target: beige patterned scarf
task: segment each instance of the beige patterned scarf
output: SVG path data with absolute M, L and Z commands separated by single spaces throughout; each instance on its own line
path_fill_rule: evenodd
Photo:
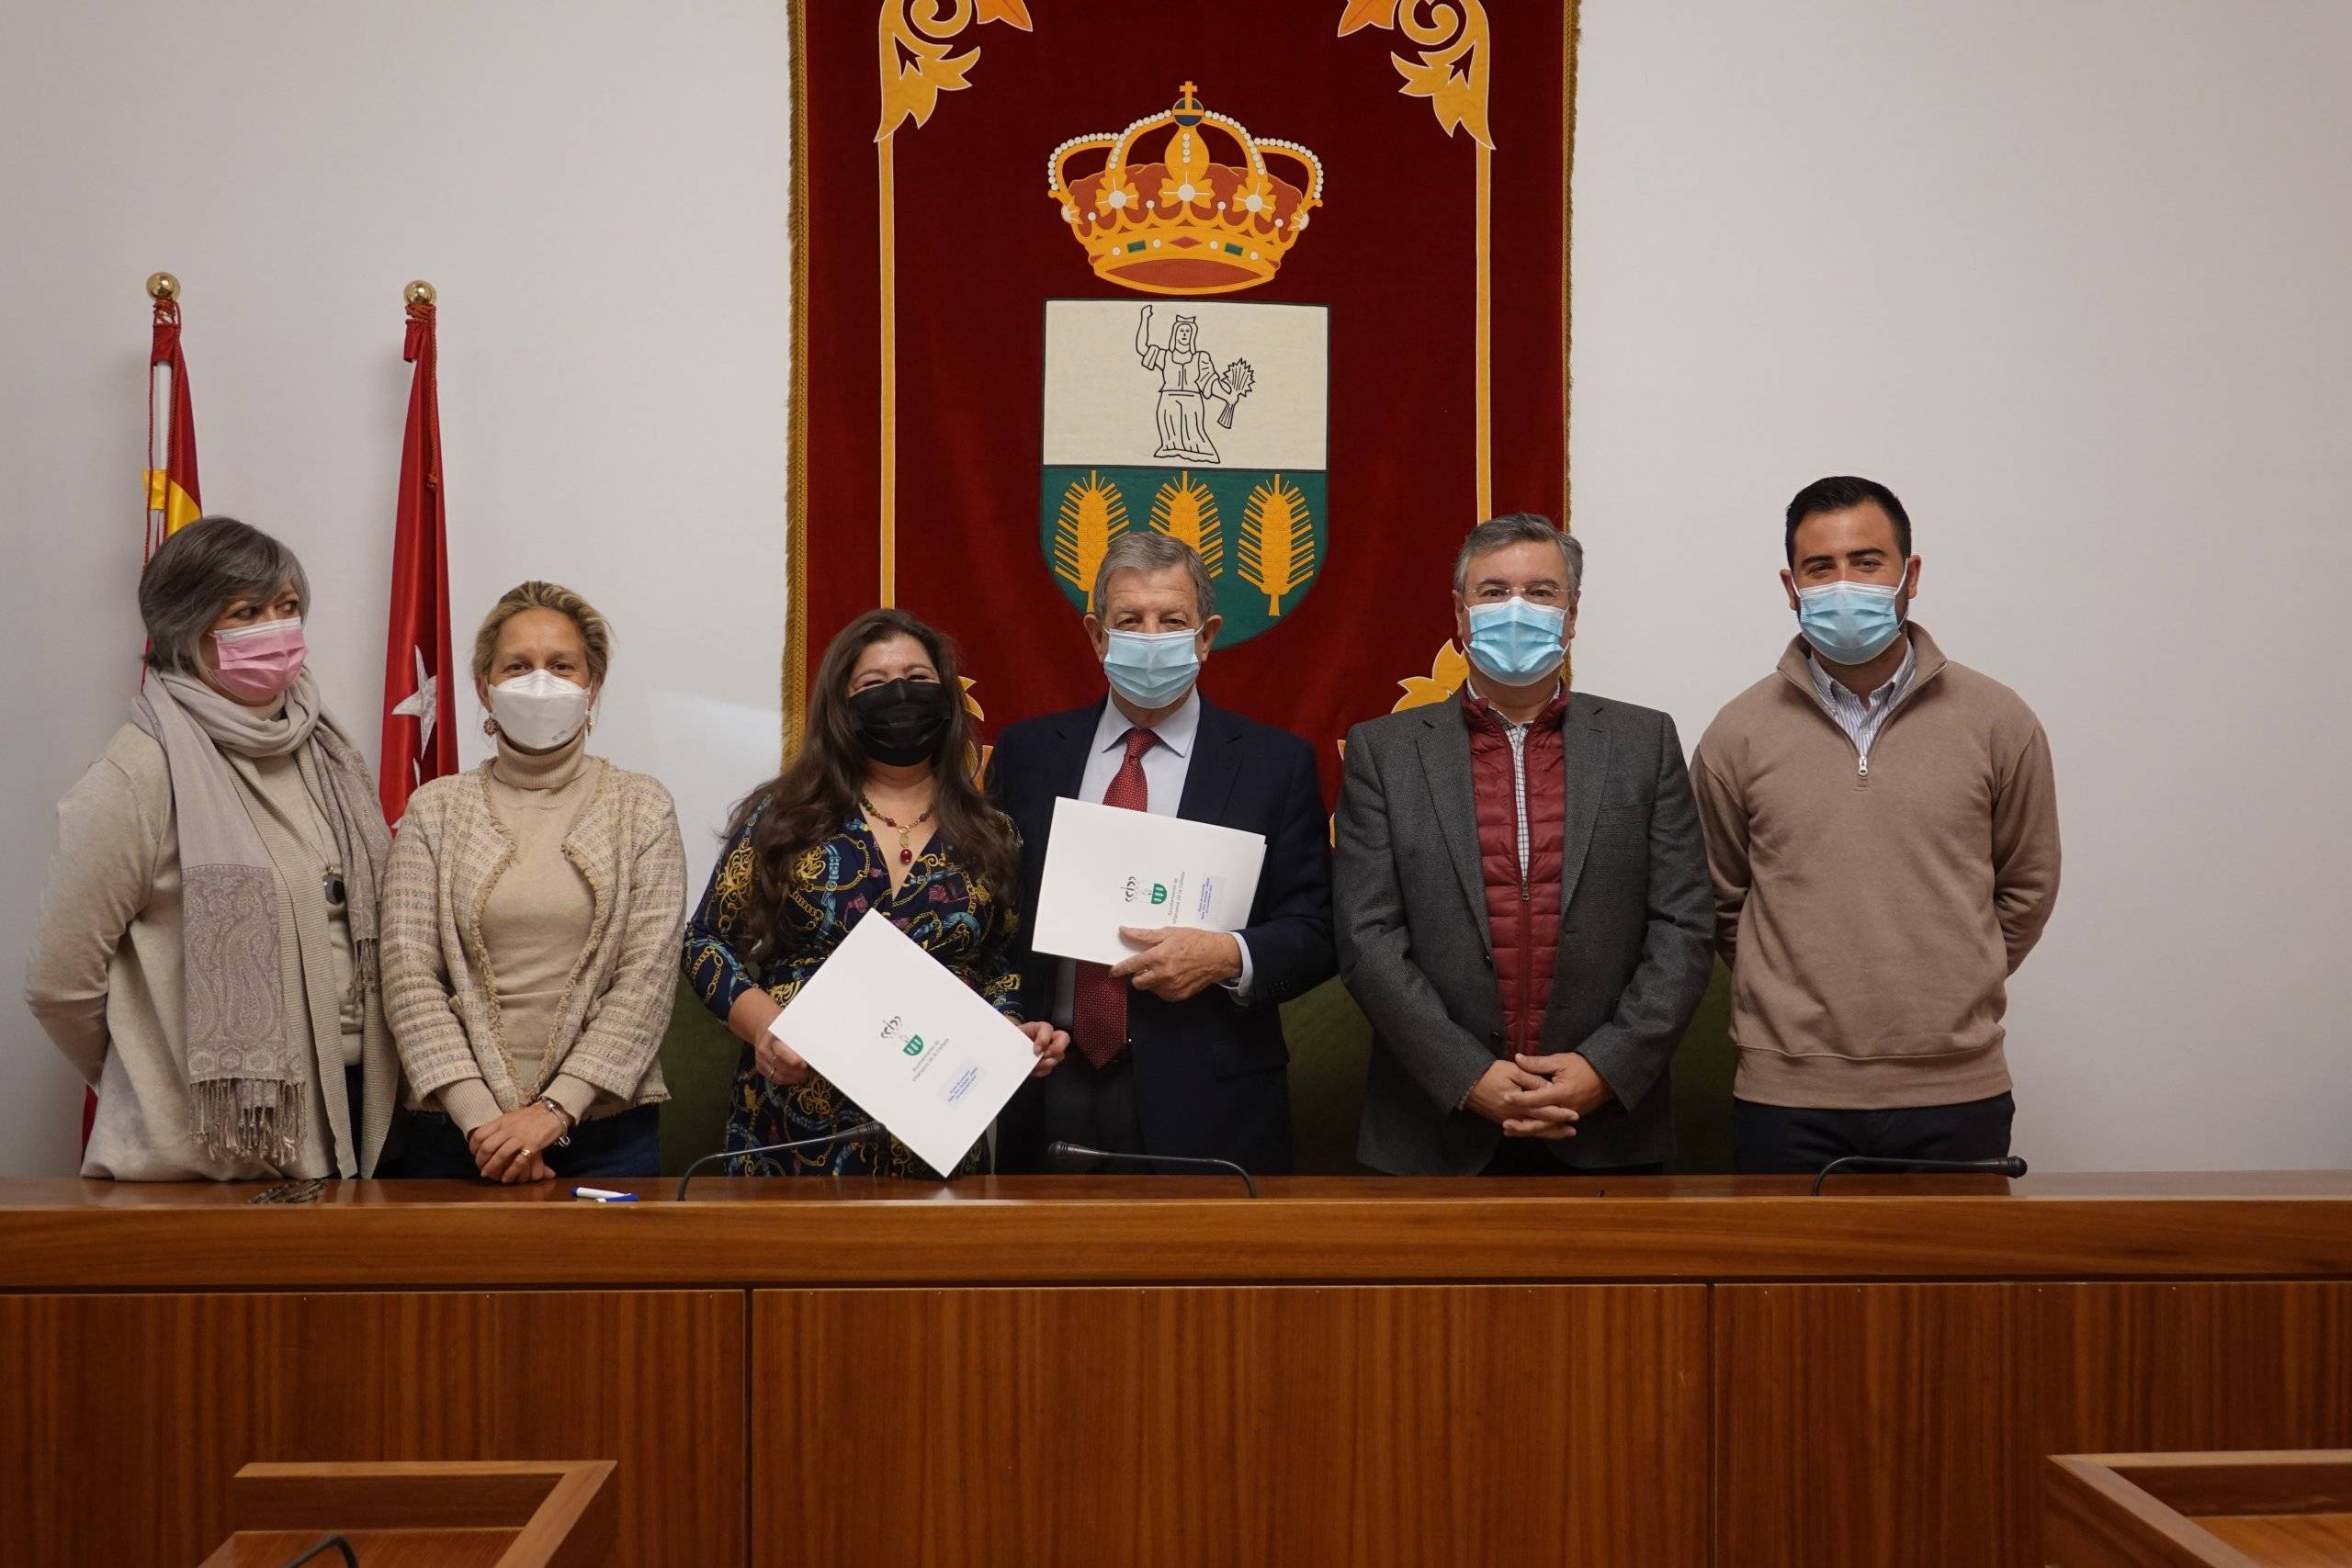
M 133 722 L 162 744 L 170 775 L 182 866 L 185 1003 L 182 1066 L 195 1102 L 196 1138 L 215 1155 L 284 1163 L 298 1147 L 311 1069 L 290 1041 L 282 992 L 277 888 L 280 879 L 300 889 L 310 870 L 275 866 L 254 825 L 244 785 L 221 752 L 254 758 L 288 756 L 310 748 L 345 886 L 355 963 L 354 990 L 362 996 L 377 988 L 377 892 L 390 844 L 364 757 L 323 707 L 314 678 L 305 671 L 277 712 L 243 707 L 187 673 L 151 673 L 134 704 Z

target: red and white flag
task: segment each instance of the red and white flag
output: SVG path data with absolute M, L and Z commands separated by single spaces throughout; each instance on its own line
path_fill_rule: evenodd
M 148 283 L 153 301 L 153 333 L 148 405 L 150 465 L 146 472 L 147 527 L 142 561 L 151 558 L 165 538 L 202 514 L 190 391 L 181 340 L 181 318 L 176 280 L 159 273 Z M 156 440 L 157 405 L 168 398 L 160 443 Z
M 411 299 L 403 358 L 415 365 L 401 465 L 390 605 L 379 794 L 388 823 L 398 825 L 412 792 L 425 782 L 458 772 L 453 693 L 450 684 L 450 632 L 441 447 L 437 404 L 435 304 L 428 299 Z

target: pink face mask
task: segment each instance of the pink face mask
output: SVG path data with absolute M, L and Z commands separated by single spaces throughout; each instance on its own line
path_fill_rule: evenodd
M 295 682 L 308 657 L 301 619 L 293 617 L 212 633 L 218 660 L 213 678 L 229 694 L 249 702 L 260 702 L 282 694 Z

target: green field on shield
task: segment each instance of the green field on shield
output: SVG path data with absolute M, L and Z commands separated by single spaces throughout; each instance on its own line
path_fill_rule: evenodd
M 1045 565 L 1072 605 L 1084 609 L 1093 571 L 1109 539 L 1129 530 L 1156 529 L 1194 544 L 1209 565 L 1224 625 L 1218 646 L 1232 647 L 1275 626 L 1302 603 L 1328 558 L 1327 477 L 1322 471 L 1055 466 L 1043 468 L 1040 545 Z

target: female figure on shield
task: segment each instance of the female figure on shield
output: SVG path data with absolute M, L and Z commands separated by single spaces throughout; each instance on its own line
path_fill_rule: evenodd
M 1235 395 L 1210 355 L 1198 346 L 1195 317 L 1176 316 L 1168 345 L 1153 343 L 1151 333 L 1152 306 L 1142 307 L 1135 348 L 1144 367 L 1160 373 L 1160 386 L 1156 412 L 1159 444 L 1155 456 L 1206 463 L 1221 461 L 1207 428 L 1206 403 L 1211 395 L 1229 402 Z

